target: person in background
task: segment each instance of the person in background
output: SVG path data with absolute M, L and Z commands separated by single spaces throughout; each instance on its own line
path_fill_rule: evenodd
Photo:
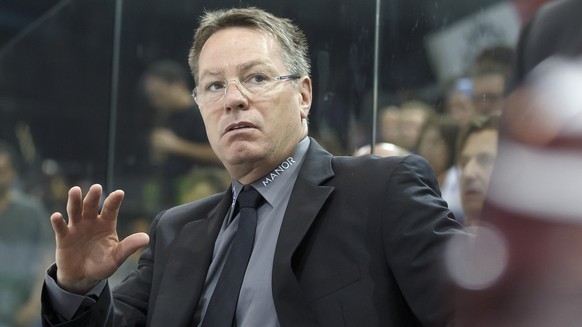
M 504 103 L 506 94 L 507 81 L 509 77 L 514 51 L 511 47 L 505 46 L 492 46 L 481 51 L 470 70 L 469 77 L 471 78 L 473 102 L 476 108 L 477 114 L 484 115 L 489 115 L 495 112 L 501 112 L 504 107 Z
M 373 151 L 375 155 L 382 157 L 399 156 L 403 156 L 410 155 L 411 152 L 397 145 L 391 143 L 384 142 L 376 144 Z M 353 156 L 360 156 L 369 154 L 373 153 L 370 145 L 364 145 L 354 151 Z
M 482 259 L 465 267 L 475 272 L 483 271 L 484 263 L 498 267 L 496 276 L 486 276 L 479 281 L 479 287 L 460 287 L 458 313 L 459 327 L 525 327 L 550 326 L 563 327 L 582 325 L 582 289 L 580 256 L 582 247 L 582 205 L 580 189 L 582 182 L 582 99 L 580 89 L 582 82 L 582 0 L 554 0 L 542 6 L 523 27 L 516 50 L 516 55 L 509 84 L 507 102 L 502 114 L 498 153 L 482 215 L 484 226 L 476 235 L 476 239 L 484 240 L 468 256 Z
M 398 145 L 413 153 L 416 153 L 417 149 L 415 148 L 418 142 L 422 127 L 427 120 L 435 113 L 434 109 L 428 104 L 419 100 L 410 100 L 401 104 L 400 109 L 399 132 L 399 141 Z
M 454 80 L 448 88 L 445 97 L 445 110 L 459 125 L 464 126 L 476 115 L 476 109 L 473 101 L 472 84 L 470 79 L 462 77 Z
M 457 154 L 456 144 L 460 128 L 456 120 L 447 115 L 434 114 L 423 126 L 417 147 L 417 154 L 425 158 L 431 166 L 437 177 L 441 191 L 442 197 L 447 202 L 449 207 L 453 212 L 458 221 L 463 221 L 463 213 L 461 203 L 459 185 L 459 177 L 460 173 L 456 164 Z
M 379 116 L 379 123 L 380 141 L 385 143 L 400 144 L 400 132 L 399 128 L 400 120 L 400 109 L 395 106 L 389 106 L 381 108 Z
M 582 54 L 582 34 L 579 32 L 582 24 L 576 15 L 582 7 L 581 1 L 573 0 L 557 0 L 543 6 L 534 14 L 521 31 L 518 43 L 515 52 L 515 59 L 511 68 L 511 74 L 509 80 L 508 90 L 512 91 L 517 87 L 522 85 L 531 70 L 546 59 L 553 56 L 557 56 L 571 58 L 579 58 Z
M 504 105 L 506 82 L 508 74 L 508 68 L 502 65 L 492 64 L 493 65 L 476 66 L 471 73 L 472 93 L 473 102 L 475 106 L 478 115 L 488 115 L 503 109 Z
M 453 235 L 466 235 L 439 195 L 437 180 L 425 160 L 418 156 L 380 158 L 376 156 L 334 157 L 308 136 L 308 117 L 313 97 L 306 38 L 301 30 L 288 19 L 280 18 L 258 8 L 237 8 L 205 12 L 195 33 L 189 61 L 196 84 L 195 97 L 204 121 L 210 143 L 231 176 L 231 186 L 226 191 L 164 211 L 153 222 L 150 234 L 136 233 L 119 242 L 114 226 L 124 194 L 120 189 L 108 195 L 99 211 L 102 187 L 93 185 L 84 197 L 77 186 L 69 191 L 68 224 L 61 213 L 53 213 L 51 220 L 57 242 L 57 262 L 48 269 L 43 297 L 43 321 L 46 326 L 225 326 L 251 327 L 262 326 L 395 326 L 445 326 L 454 324 L 454 312 L 449 280 L 445 274 L 443 258 L 446 245 Z M 149 242 L 135 271 L 111 292 L 106 280 L 129 255 Z M 250 241 L 248 265 L 234 265 L 228 252 L 243 250 L 237 244 L 248 235 Z M 223 280 L 222 276 L 231 276 L 233 266 L 239 267 L 236 286 Z
M 466 225 L 473 226 L 480 224 L 483 205 L 488 189 L 495 160 L 497 155 L 499 128 L 499 119 L 500 113 L 494 113 L 488 116 L 477 116 L 461 131 L 458 141 L 458 156 L 457 163 L 460 170 L 460 193 L 465 223 Z
M 50 229 L 47 212 L 39 200 L 23 193 L 17 188 L 18 172 L 18 158 L 12 146 L 0 140 L 0 327 L 18 327 L 33 326 L 39 321 L 40 307 L 40 294 L 42 283 L 44 279 L 44 267 L 53 260 L 50 248 L 54 246 Z
M 177 205 L 179 196 L 177 189 L 182 177 L 194 168 L 217 166 L 220 162 L 212 150 L 207 138 L 202 118 L 193 100 L 187 70 L 174 61 L 162 60 L 150 64 L 143 75 L 142 81 L 145 94 L 155 112 L 154 126 L 150 133 L 150 141 L 151 155 L 154 165 L 159 165 L 162 171 L 161 178 L 163 201 L 164 206 Z
M 486 67 L 497 66 L 502 67 L 505 69 L 510 70 L 513 63 L 515 51 L 513 46 L 503 45 L 497 44 L 484 48 L 477 56 L 474 61 L 474 67 Z
M 223 191 L 230 183 L 230 176 L 222 170 L 197 170 L 189 173 L 187 178 L 183 179 L 180 185 L 180 202 L 183 203 L 199 200 L 206 197 Z

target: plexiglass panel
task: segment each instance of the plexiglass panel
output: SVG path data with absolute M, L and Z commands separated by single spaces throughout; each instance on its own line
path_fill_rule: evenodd
M 398 107 L 411 100 L 424 102 L 438 113 L 448 113 L 447 90 L 460 77 L 465 77 L 480 52 L 491 46 L 514 46 L 522 21 L 543 1 L 455 0 L 379 1 L 288 1 L 276 2 L 254 1 L 201 1 L 179 0 L 170 2 L 151 0 L 80 0 L 58 2 L 2 45 L 0 52 L 0 86 L 2 138 L 17 146 L 28 166 L 22 184 L 27 189 L 35 189 L 46 201 L 63 196 L 48 189 L 47 181 L 59 177 L 58 193 L 74 184 L 104 183 L 106 190 L 122 188 L 127 190 L 125 209 L 133 216 L 150 216 L 167 205 L 183 202 L 200 195 L 190 194 L 197 178 L 183 178 L 171 186 L 165 185 L 168 174 L 163 162 L 168 156 L 168 144 L 163 152 L 155 147 L 173 140 L 159 129 L 174 124 L 188 137 L 204 139 L 203 126 L 194 122 L 190 131 L 187 124 L 168 123 L 168 114 L 160 111 L 152 100 L 161 89 L 146 78 L 146 73 L 162 62 L 172 62 L 185 78 L 188 90 L 194 86 L 187 70 L 186 59 L 198 18 L 204 10 L 237 6 L 257 6 L 295 21 L 306 33 L 310 47 L 314 93 L 315 97 L 310 116 L 310 134 L 336 155 L 352 154 L 358 147 L 375 142 L 393 142 L 416 152 L 416 143 L 390 139 L 390 132 L 383 131 L 384 108 Z M 178 172 L 205 175 L 197 171 L 216 173 L 214 184 L 224 186 L 223 170 L 210 159 L 196 159 L 176 162 Z
M 418 142 L 391 139 L 390 131 L 414 129 L 403 123 L 383 131 L 384 120 L 390 121 L 389 114 L 382 115 L 386 107 L 399 108 L 410 100 L 421 101 L 438 113 L 448 112 L 447 91 L 453 80 L 466 75 L 479 52 L 491 45 L 513 46 L 523 19 L 541 2 L 485 0 L 349 1 L 237 1 L 82 0 L 57 2 L 38 19 L 4 42 L 0 51 L 0 86 L 2 138 L 14 144 L 23 155 L 27 173 L 21 184 L 28 190 L 34 190 L 52 208 L 62 210 L 62 200 L 69 186 L 79 184 L 103 183 L 107 192 L 118 187 L 126 190 L 127 198 L 123 208 L 129 217 L 146 217 L 149 221 L 161 208 L 197 198 L 212 191 L 225 188 L 229 181 L 222 168 L 210 158 L 168 161 L 173 136 L 167 132 L 170 127 L 180 129 L 178 133 L 195 140 L 204 140 L 203 127 L 192 112 L 170 119 L 159 95 L 172 92 L 147 76 L 153 69 L 164 70 L 163 63 L 173 65 L 175 74 L 184 75 L 184 87 L 190 91 L 194 85 L 188 73 L 186 59 L 198 18 L 204 10 L 240 6 L 256 6 L 292 19 L 305 31 L 309 41 L 312 69 L 314 100 L 310 116 L 310 134 L 336 155 L 350 155 L 359 147 L 376 142 L 389 142 L 404 146 L 414 153 Z M 189 110 L 197 110 L 192 102 Z
M 114 6 L 112 1 L 83 0 L 79 1 L 61 1 L 0 48 L 0 110 L 2 117 L 0 121 L 1 138 L 13 144 L 25 164 L 21 183 L 25 190 L 33 192 L 47 202 L 48 207 L 63 210 L 62 202 L 58 203 L 57 199 L 66 196 L 67 186 L 74 184 L 82 185 L 95 182 L 104 183 L 106 175 L 107 149 L 109 138 L 110 101 L 111 86 Z
M 449 193 L 446 175 L 458 183 L 459 176 L 448 174 L 455 169 L 455 136 L 429 137 L 430 128 L 457 132 L 473 115 L 493 112 L 503 106 L 505 81 L 520 28 L 536 9 L 548 0 L 297 0 L 289 1 L 241 0 L 5 0 L 0 3 L 0 206 L 1 223 L 9 189 L 26 193 L 41 206 L 37 211 L 48 240 L 53 234 L 44 218 L 52 211 L 65 212 L 68 188 L 78 184 L 85 190 L 93 183 L 103 184 L 106 192 L 123 188 L 126 197 L 120 213 L 119 232 L 122 237 L 131 231 L 144 231 L 160 210 L 227 189 L 231 180 L 209 148 L 200 116 L 191 96 L 193 81 L 187 67 L 187 55 L 199 17 L 206 10 L 254 5 L 292 20 L 304 30 L 309 42 L 314 98 L 309 120 L 310 135 L 335 155 L 372 152 L 382 155 L 416 153 L 425 157 L 437 175 L 445 199 L 459 220 L 464 220 L 457 194 Z M 28 292 L 34 274 L 46 265 L 41 258 L 15 262 L 11 228 L 19 229 L 20 223 L 0 227 L 0 267 L 23 268 L 9 277 L 17 276 Z M 14 296 L 6 291 L 18 283 L 7 282 L 6 269 L 0 273 L 0 326 L 11 320 L 10 314 L 18 311 L 28 294 Z M 133 256 L 110 281 L 115 285 L 136 263 Z M 55 249 L 42 237 L 33 236 L 43 249 Z M 13 150 L 13 162 L 7 162 L 4 147 L 7 143 Z M 480 78 L 491 73 L 498 74 L 494 79 Z

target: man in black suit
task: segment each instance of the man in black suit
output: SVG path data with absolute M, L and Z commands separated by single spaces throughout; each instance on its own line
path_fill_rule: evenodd
M 334 157 L 307 136 L 307 119 L 312 101 L 312 85 L 305 36 L 290 20 L 278 18 L 255 7 L 209 12 L 205 14 L 195 35 L 189 61 L 197 85 L 194 95 L 204 120 L 211 146 L 232 177 L 232 187 L 223 193 L 169 209 L 156 217 L 148 235 L 139 232 L 119 242 L 115 230 L 116 216 L 123 197 L 123 191 L 114 191 L 106 199 L 100 212 L 97 208 L 102 191 L 99 185 L 92 186 L 83 200 L 79 187 L 72 188 L 69 194 L 68 225 L 60 213 L 53 214 L 51 221 L 57 237 L 57 262 L 49 270 L 43 297 L 43 318 L 45 326 L 183 326 L 203 325 L 221 274 L 241 215 L 234 213 L 236 199 L 243 187 L 256 189 L 266 201 L 259 208 L 254 246 L 238 297 L 236 309 L 227 325 L 246 326 L 445 326 L 453 322 L 453 300 L 442 259 L 447 241 L 454 235 L 464 233 L 441 198 L 437 182 L 428 164 L 418 156 L 382 158 L 376 157 Z M 111 292 L 105 281 L 129 254 L 149 242 L 136 271 Z

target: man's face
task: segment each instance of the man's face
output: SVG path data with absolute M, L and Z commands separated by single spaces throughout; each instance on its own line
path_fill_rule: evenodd
M 505 81 L 503 75 L 499 74 L 488 74 L 482 76 L 476 77 L 472 80 L 473 84 L 473 101 L 479 114 L 487 115 L 497 111 L 503 110 Z
M 244 179 L 251 171 L 266 173 L 292 154 L 294 148 L 301 139 L 307 135 L 307 117 L 312 101 L 311 80 L 307 77 L 302 77 L 297 81 L 283 80 L 272 83 L 272 87 L 260 94 L 252 94 L 238 84 L 259 73 L 269 78 L 291 74 L 282 62 L 279 43 L 267 34 L 249 28 L 233 27 L 218 31 L 207 40 L 200 54 L 199 65 L 198 87 L 203 88 L 215 82 L 236 80 L 226 84 L 226 92 L 222 98 L 212 102 L 199 104 L 211 146 L 232 176 L 242 182 L 253 182 Z
M 495 130 L 484 130 L 471 134 L 468 138 L 463 148 L 459 158 L 459 163 L 461 167 L 461 175 L 460 184 L 461 198 L 463 210 L 469 224 L 474 224 L 479 219 L 490 180 L 494 162 L 497 155 L 497 146 L 498 132 Z

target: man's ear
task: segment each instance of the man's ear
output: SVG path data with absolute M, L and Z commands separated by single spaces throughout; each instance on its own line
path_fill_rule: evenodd
M 301 118 L 306 119 L 309 113 L 311 107 L 313 94 L 312 93 L 312 85 L 310 77 L 304 76 L 298 81 L 298 85 L 300 93 Z

